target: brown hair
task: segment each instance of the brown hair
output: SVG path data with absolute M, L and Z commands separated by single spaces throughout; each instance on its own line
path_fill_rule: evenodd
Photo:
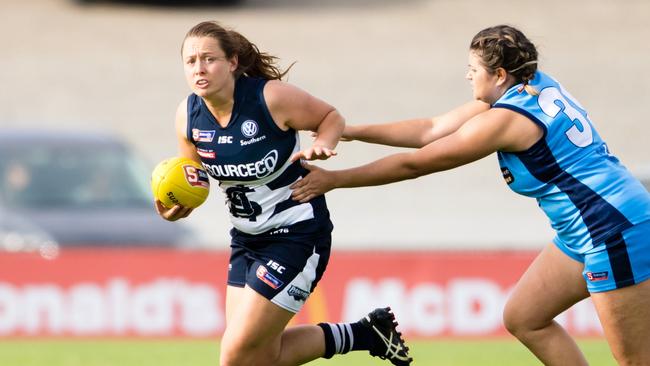
M 279 80 L 286 75 L 293 64 L 289 68 L 283 72 L 276 65 L 277 57 L 268 54 L 260 51 L 255 44 L 252 43 L 241 34 L 233 30 L 225 28 L 215 21 L 205 21 L 196 25 L 189 30 L 183 40 L 183 45 L 187 38 L 194 37 L 209 37 L 217 39 L 228 60 L 237 55 L 238 61 L 238 66 L 234 73 L 236 78 L 242 75 L 270 80 Z
M 532 87 L 528 83 L 532 80 L 537 69 L 537 62 L 538 54 L 535 45 L 520 31 L 512 26 L 504 25 L 498 25 L 481 30 L 472 39 L 470 46 L 470 50 L 475 51 L 477 55 L 481 58 L 483 65 L 489 72 L 493 73 L 499 68 L 503 68 L 516 79 L 517 83 L 522 83 L 525 89 L 530 94 L 535 95 L 539 93 Z

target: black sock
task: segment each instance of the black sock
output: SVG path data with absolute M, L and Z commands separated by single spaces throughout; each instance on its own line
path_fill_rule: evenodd
M 375 338 L 374 332 L 369 327 L 362 325 L 360 322 L 350 323 L 354 336 L 354 342 L 352 346 L 352 350 L 370 350 L 371 347 Z
M 324 358 L 330 358 L 335 354 L 344 354 L 351 351 L 362 350 L 369 350 L 372 344 L 374 335 L 371 329 L 363 325 L 359 322 L 353 323 L 320 323 L 318 324 L 323 330 L 325 337 L 325 351 Z

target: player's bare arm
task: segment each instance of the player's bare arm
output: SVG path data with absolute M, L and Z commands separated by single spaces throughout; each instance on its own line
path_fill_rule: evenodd
M 526 118 L 506 109 L 493 109 L 474 117 L 460 127 L 456 132 L 437 140 L 414 152 L 394 154 L 369 164 L 354 168 L 336 171 L 328 171 L 310 166 L 311 173 L 293 186 L 293 198 L 301 202 L 306 202 L 316 196 L 335 188 L 347 188 L 388 184 L 458 167 L 480 159 L 498 150 L 511 151 L 521 151 L 527 149 L 543 135 L 542 129 Z
M 345 121 L 338 111 L 331 105 L 294 86 L 277 80 L 273 80 L 268 82 L 264 90 L 264 95 L 272 117 L 281 129 L 285 130 L 289 128 L 316 132 L 317 137 L 313 142 L 311 147 L 295 154 L 290 160 L 294 161 L 300 159 L 312 160 L 319 159 L 325 159 L 337 154 L 334 150 L 344 129 Z
M 175 128 L 178 144 L 179 156 L 186 157 L 196 161 L 200 163 L 200 158 L 198 155 L 194 146 L 187 138 L 186 132 L 187 128 L 187 97 L 179 105 L 176 112 L 175 124 Z M 176 205 L 170 208 L 165 207 L 159 200 L 155 200 L 155 208 L 158 214 L 166 220 L 171 221 L 176 221 L 180 219 L 185 218 L 190 215 L 193 210 L 192 208 Z
M 442 115 L 430 118 L 413 119 L 381 124 L 347 125 L 343 134 L 343 138 L 349 140 L 357 140 L 372 143 L 398 147 L 420 148 L 436 140 L 455 132 L 461 125 L 476 115 L 489 109 L 489 105 L 479 101 L 473 101 L 464 104 Z
M 175 129 L 179 153 L 179 156 L 187 157 L 200 163 L 201 162 L 200 157 L 196 151 L 196 147 L 188 140 L 187 135 L 187 98 L 185 98 L 179 105 L 176 111 L 175 124 Z

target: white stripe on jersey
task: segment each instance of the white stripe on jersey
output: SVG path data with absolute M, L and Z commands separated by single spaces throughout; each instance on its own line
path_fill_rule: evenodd
M 291 191 L 288 187 L 296 181 L 272 191 L 267 185 L 284 173 L 292 164 L 287 160 L 280 169 L 269 176 L 258 180 L 249 182 L 235 181 L 221 181 L 220 186 L 225 194 L 228 189 L 238 186 L 243 186 L 252 190 L 245 193 L 246 199 L 257 204 L 261 207 L 261 213 L 256 216 L 254 222 L 246 217 L 237 217 L 230 214 L 230 219 L 233 225 L 238 230 L 250 234 L 255 235 L 263 233 L 272 229 L 291 225 L 296 223 L 314 218 L 313 208 L 310 203 L 305 203 L 291 207 L 271 217 L 275 209 L 276 205 L 284 201 L 291 199 Z M 300 149 L 299 137 L 296 135 L 296 143 L 291 155 Z M 230 205 L 228 201 L 225 204 Z
M 254 192 L 249 192 L 246 194 L 248 199 L 259 204 L 262 208 L 261 214 L 257 215 L 255 222 L 245 217 L 237 217 L 230 215 L 231 222 L 235 228 L 243 232 L 254 235 L 263 233 L 272 229 L 290 225 L 302 221 L 314 218 L 314 213 L 311 204 L 305 203 L 287 209 L 271 217 L 277 203 L 290 199 L 291 195 L 291 191 L 288 186 L 273 190 L 271 190 L 266 186 L 257 187 Z

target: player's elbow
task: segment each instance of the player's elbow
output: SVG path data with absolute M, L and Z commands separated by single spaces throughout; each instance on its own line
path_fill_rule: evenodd
M 419 139 L 417 148 L 421 148 L 438 139 L 440 136 L 438 129 L 434 123 L 435 118 L 431 118 L 433 119 L 423 121 L 422 131 L 419 135 Z
M 345 125 L 345 120 L 341 113 L 335 108 L 332 107 L 328 112 L 323 119 L 323 121 L 325 121 L 329 124 L 331 128 L 338 128 L 342 131 L 344 129 Z
M 403 170 L 402 174 L 405 176 L 405 179 L 413 179 L 446 169 L 444 161 L 439 159 L 431 159 L 428 155 L 424 154 L 419 150 L 411 153 L 405 154 L 401 165 Z
M 408 161 L 403 164 L 402 167 L 403 172 L 402 173 L 404 179 L 414 179 L 430 173 L 422 163 L 417 161 Z

